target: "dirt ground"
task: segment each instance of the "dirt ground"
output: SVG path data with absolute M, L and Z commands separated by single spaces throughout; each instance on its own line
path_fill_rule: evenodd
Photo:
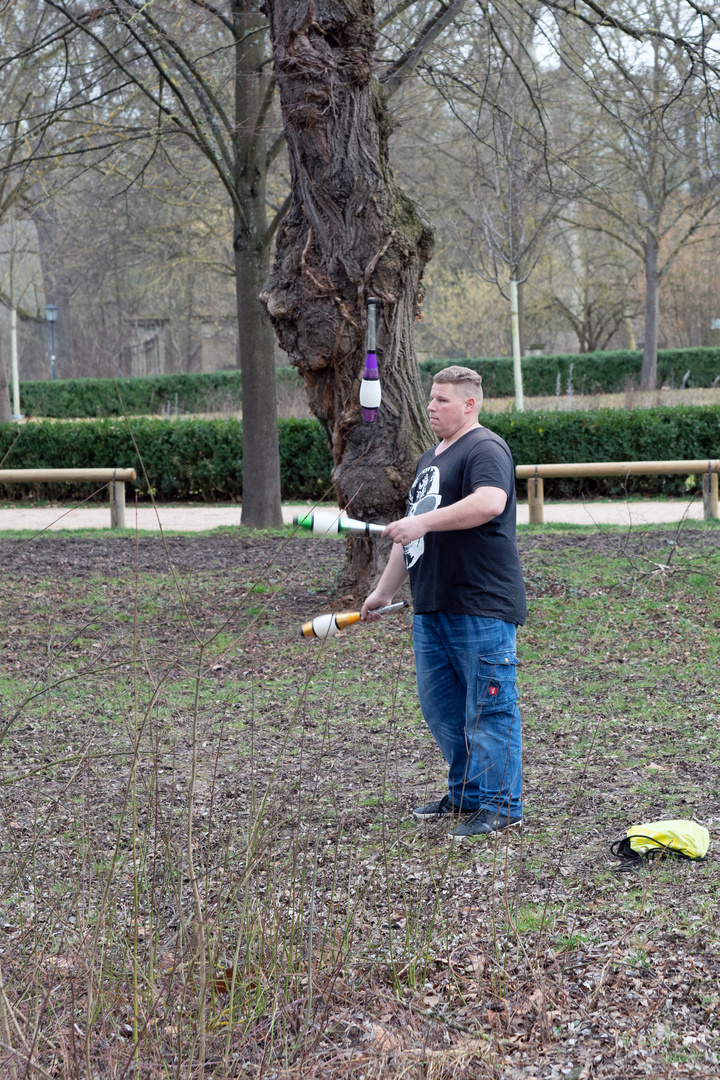
M 157 1076 L 162 1065 L 190 1077 L 199 1050 L 179 1050 L 183 1034 L 174 1016 L 198 971 L 186 971 L 196 902 L 203 908 L 215 981 L 207 1025 L 206 1062 L 225 1060 L 229 1076 L 491 1077 L 496 1080 L 719 1076 L 720 896 L 720 680 L 718 676 L 720 531 L 687 526 L 680 532 L 523 533 L 520 544 L 529 597 L 529 620 L 520 635 L 526 814 L 523 832 L 491 843 L 449 844 L 444 826 L 417 827 L 409 809 L 442 790 L 444 771 L 422 721 L 414 694 L 410 620 L 406 614 L 347 631 L 329 644 L 298 640 L 300 622 L 341 605 L 336 593 L 346 545 L 341 541 L 238 536 L 65 538 L 0 541 L 4 632 L 0 713 L 4 732 L 2 815 L 13 845 L 4 851 L 0 867 L 6 936 L 0 962 L 17 1031 L 40 1026 L 39 1075 L 82 1077 L 88 1060 L 99 1076 L 121 1076 L 141 1046 L 135 1076 Z M 608 847 L 633 822 L 668 816 L 695 818 L 709 827 L 714 843 L 706 863 L 664 861 L 631 873 L 614 873 Z M 130 945 L 112 953 L 110 927 L 134 927 L 135 964 L 155 972 L 140 1026 L 118 972 L 132 969 Z M 190 804 L 196 827 L 191 847 L 202 877 L 195 897 L 184 847 L 193 760 L 198 767 Z M 100 881 L 117 890 L 99 931 Z M 231 1025 L 233 978 L 243 985 L 242 1009 Z M 132 782 L 138 791 L 132 830 L 125 807 Z M 0 1041 L 15 1048 L 22 1065 L 22 1043 L 11 1030 Z M 99 964 L 100 941 L 114 960 Z

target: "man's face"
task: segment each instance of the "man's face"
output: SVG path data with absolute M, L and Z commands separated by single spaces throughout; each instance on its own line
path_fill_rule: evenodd
M 442 439 L 450 438 L 474 417 L 474 398 L 465 399 L 458 391 L 455 384 L 445 383 L 434 383 L 431 389 L 428 409 L 431 427 L 434 433 Z

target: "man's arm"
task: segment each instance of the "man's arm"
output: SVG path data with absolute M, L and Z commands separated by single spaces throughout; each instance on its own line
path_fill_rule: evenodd
M 396 545 L 403 546 L 431 531 L 448 531 L 470 529 L 488 522 L 503 512 L 507 503 L 507 494 L 503 488 L 484 486 L 478 488 L 468 496 L 445 508 L 441 507 L 423 514 L 407 516 L 388 525 L 382 535 L 391 538 Z
M 402 547 L 431 531 L 447 531 L 467 529 L 479 526 L 499 515 L 505 508 L 508 495 L 502 488 L 485 486 L 477 489 L 468 496 L 446 508 L 440 508 L 424 514 L 407 516 L 387 526 L 382 535 L 391 538 L 394 543 L 386 568 L 376 588 L 366 599 L 362 608 L 362 618 L 364 622 L 373 609 L 391 604 L 395 594 L 408 577 Z
M 391 603 L 397 591 L 408 578 L 408 573 L 405 565 L 403 552 L 401 544 L 395 543 L 393 547 L 386 567 L 375 589 L 366 599 L 361 610 L 361 617 L 364 622 L 375 608 L 386 606 Z

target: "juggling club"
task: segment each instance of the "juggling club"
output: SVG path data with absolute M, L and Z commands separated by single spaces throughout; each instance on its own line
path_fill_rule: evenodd
M 376 349 L 376 310 L 381 300 L 370 296 L 367 301 L 368 313 L 366 359 L 360 390 L 359 399 L 363 421 L 370 424 L 376 420 L 382 396 L 378 369 Z
M 320 615 L 302 625 L 301 636 L 307 638 L 315 637 L 324 639 L 333 637 L 341 630 L 361 620 L 361 611 Z M 409 601 L 402 601 L 373 610 L 372 614 L 382 614 L 408 606 Z
M 303 516 L 297 514 L 293 518 L 293 525 L 312 530 L 313 535 L 335 535 L 339 532 L 349 532 L 355 535 L 363 535 L 380 534 L 386 526 L 349 518 L 341 518 L 339 514 L 331 511 L 317 511 Z

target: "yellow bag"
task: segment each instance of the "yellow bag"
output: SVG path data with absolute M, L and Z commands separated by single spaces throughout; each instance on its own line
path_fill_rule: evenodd
M 628 864 L 637 865 L 644 861 L 668 855 L 695 860 L 705 859 L 710 843 L 710 835 L 705 827 L 689 820 L 665 820 L 630 826 L 624 839 L 611 844 L 611 853 Z

